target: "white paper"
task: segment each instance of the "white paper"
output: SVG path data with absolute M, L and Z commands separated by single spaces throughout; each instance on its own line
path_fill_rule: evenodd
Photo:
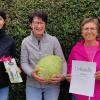
M 6 70 L 7 74 L 8 72 L 9 78 L 11 83 L 18 83 L 22 82 L 22 79 L 19 72 L 18 73 L 18 68 L 16 62 L 14 58 L 13 58 L 9 61 L 5 61 L 4 63 Z
M 72 75 L 70 86 L 69 92 L 72 93 L 83 95 L 87 96 L 91 96 L 91 98 L 94 94 L 94 90 L 95 80 L 96 64 L 95 62 L 78 61 L 74 60 L 72 62 L 72 70 L 71 77 Z

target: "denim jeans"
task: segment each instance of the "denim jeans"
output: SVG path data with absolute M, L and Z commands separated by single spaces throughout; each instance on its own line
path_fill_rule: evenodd
M 58 100 L 59 93 L 60 91 L 60 87 L 59 86 L 55 86 L 43 88 L 39 88 L 28 86 L 26 88 L 26 100 L 42 100 L 42 93 L 44 96 L 44 100 Z
M 72 96 L 72 100 L 77 100 L 77 99 L 73 94 Z
M 8 100 L 9 88 L 10 87 L 4 87 L 6 88 L 1 88 L 0 91 L 0 100 Z

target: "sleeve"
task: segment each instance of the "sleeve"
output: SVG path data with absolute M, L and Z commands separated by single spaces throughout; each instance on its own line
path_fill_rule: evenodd
M 62 74 L 65 76 L 66 76 L 67 70 L 67 65 L 63 52 L 60 44 L 57 38 L 55 38 L 54 45 L 54 54 L 60 56 L 62 58 L 63 62 Z
M 70 53 L 68 59 L 67 66 L 68 70 L 67 68 L 67 73 L 70 74 L 72 69 L 72 61 L 74 57 L 74 52 L 73 47 Z
M 16 44 L 14 40 L 13 41 L 11 46 L 11 50 L 10 50 L 12 58 L 14 58 L 16 55 Z
M 28 55 L 28 51 L 26 47 L 25 42 L 22 42 L 21 49 L 21 66 L 24 72 L 29 76 L 31 76 L 31 74 L 33 70 L 30 66 L 29 64 L 29 60 L 28 57 L 29 59 Z

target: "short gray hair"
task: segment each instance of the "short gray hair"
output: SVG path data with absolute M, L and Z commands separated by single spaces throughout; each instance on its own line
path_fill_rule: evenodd
M 95 23 L 97 27 L 98 33 L 100 32 L 100 27 L 99 20 L 97 18 L 89 17 L 90 18 L 86 18 L 81 22 L 80 27 L 80 33 L 81 33 L 83 26 L 88 23 L 91 22 Z

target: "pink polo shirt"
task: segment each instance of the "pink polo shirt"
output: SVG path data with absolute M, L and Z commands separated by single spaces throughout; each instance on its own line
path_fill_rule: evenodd
M 90 61 L 93 61 L 93 59 L 98 49 L 98 46 L 84 46 L 87 54 Z

